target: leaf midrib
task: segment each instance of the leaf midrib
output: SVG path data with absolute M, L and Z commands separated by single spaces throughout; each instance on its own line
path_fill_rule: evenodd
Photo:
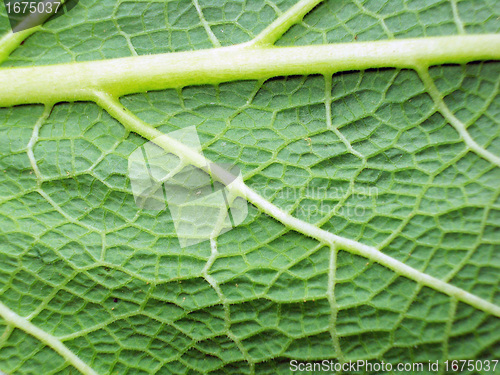
M 116 97 L 142 92 L 184 87 L 191 85 L 216 84 L 240 80 L 265 80 L 276 76 L 321 74 L 328 75 L 342 71 L 387 67 L 413 69 L 425 72 L 430 66 L 449 63 L 460 64 L 482 60 L 500 60 L 500 35 L 493 34 L 405 39 L 368 42 L 331 44 L 294 47 L 257 47 L 248 43 L 225 47 L 194 51 L 126 57 L 106 60 L 27 67 L 5 68 L 0 69 L 0 80 L 3 89 L 0 93 L 0 106 L 10 106 L 35 103 L 54 104 L 61 101 L 93 101 L 93 92 L 101 91 Z
M 488 35 L 460 36 L 382 42 L 354 43 L 339 45 L 296 47 L 273 47 L 274 42 L 292 25 L 297 22 L 320 1 L 301 0 L 250 42 L 240 45 L 209 50 L 127 58 L 121 61 L 156 61 L 164 64 L 151 77 L 143 76 L 137 86 L 117 83 L 108 87 L 104 84 L 110 72 L 109 68 L 101 81 L 92 76 L 111 62 L 117 64 L 116 60 L 66 64 L 44 67 L 40 66 L 25 68 L 0 68 L 0 80 L 8 89 L 0 93 L 0 105 L 12 106 L 18 104 L 43 103 L 49 112 L 51 106 L 59 101 L 93 101 L 109 112 L 114 112 L 113 118 L 123 116 L 129 119 L 120 119 L 123 125 L 150 140 L 154 139 L 155 129 L 142 122 L 123 107 L 117 99 L 121 95 L 158 89 L 208 83 L 219 83 L 231 80 L 247 79 L 252 76 L 246 71 L 221 71 L 218 76 L 204 78 L 208 74 L 197 67 L 199 75 L 190 80 L 187 73 L 180 79 L 167 79 L 156 87 L 158 75 L 163 76 L 174 73 L 168 70 L 168 64 L 179 60 L 180 56 L 191 58 L 198 56 L 212 61 L 211 67 L 220 51 L 227 53 L 228 60 L 239 66 L 244 66 L 234 56 L 257 56 L 266 63 L 260 67 L 265 71 L 256 71 L 254 78 L 265 79 L 276 75 L 297 74 L 329 74 L 344 70 L 354 70 L 385 66 L 415 69 L 425 73 L 430 65 L 448 63 L 466 63 L 472 61 L 488 59 L 500 60 L 500 35 Z M 332 255 L 329 274 L 333 325 L 335 320 L 333 288 L 335 276 L 335 261 L 333 256 L 340 248 L 369 258 L 386 266 L 399 274 L 431 287 L 499 317 L 500 308 L 465 291 L 415 270 L 369 246 L 327 232 L 295 218 L 273 205 L 242 183 L 235 188 L 236 193 L 247 195 L 252 203 L 290 228 L 332 246 Z M 47 334 L 0 303 L 0 315 L 11 324 L 26 331 L 57 351 L 74 366 L 84 373 L 96 374 L 57 339 L 47 340 Z M 313 60 L 309 67 L 290 66 L 263 59 L 266 53 L 273 55 L 287 50 L 298 56 L 303 52 L 318 51 L 338 53 L 339 47 L 351 54 L 343 60 L 328 61 L 326 67 Z M 0 41 L 0 60 L 4 60 L 24 39 L 39 28 L 14 35 L 6 35 Z M 33 92 L 35 81 L 49 71 L 51 82 L 64 82 L 59 93 L 53 96 L 49 91 L 54 91 L 54 86 L 44 85 L 51 89 L 30 97 L 29 91 Z M 455 54 L 451 52 L 434 55 L 422 47 L 432 41 L 441 42 L 441 51 L 453 41 Z M 399 51 L 394 50 L 394 46 L 410 46 L 412 42 L 419 44 L 418 53 L 410 59 Z M 378 50 L 384 57 L 368 56 L 355 49 L 359 46 L 386 46 Z M 207 280 L 209 269 L 216 255 L 216 250 L 207 262 L 204 272 Z M 439 111 L 446 113 L 446 108 L 433 98 Z M 473 151 L 488 159 L 481 148 L 475 150 L 472 146 Z M 71 85 L 68 77 L 76 76 L 79 81 Z M 32 79 L 21 79 L 20 72 L 28 74 Z M 182 156 L 186 156 L 186 149 L 179 150 L 174 148 Z M 201 160 L 198 155 L 191 155 L 191 160 Z M 134 78 L 137 71 L 136 66 L 130 72 Z M 35 170 L 37 161 L 30 160 Z M 86 79 L 93 84 L 85 87 Z M 257 62 L 247 58 L 255 67 Z M 14 93 L 13 88 L 22 91 Z M 426 84 L 428 92 L 431 84 Z M 467 50 L 467 45 L 473 49 Z M 465 141 L 471 149 L 471 144 Z

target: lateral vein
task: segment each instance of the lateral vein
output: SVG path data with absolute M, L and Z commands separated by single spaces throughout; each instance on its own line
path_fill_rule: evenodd
M 422 285 L 429 287 L 495 316 L 500 317 L 500 307 L 490 302 L 464 290 L 413 268 L 387 255 L 375 248 L 334 234 L 294 217 L 268 201 L 249 187 L 241 180 L 236 180 L 226 187 L 236 196 L 243 197 L 258 208 L 291 229 L 329 245 L 370 259 L 394 271 L 400 276 L 404 276 Z M 212 164 L 209 160 L 195 150 L 164 134 L 143 121 L 123 107 L 119 100 L 108 94 L 100 92 L 94 92 L 94 101 L 128 129 L 155 143 L 167 151 L 175 154 L 187 162 L 210 173 L 215 179 L 220 178 L 216 169 L 206 170 L 206 166 Z
M 0 315 L 5 321 L 31 335 L 58 353 L 69 363 L 83 374 L 88 375 L 98 375 L 95 371 L 85 363 L 66 346 L 54 336 L 44 331 L 13 311 L 0 301 Z

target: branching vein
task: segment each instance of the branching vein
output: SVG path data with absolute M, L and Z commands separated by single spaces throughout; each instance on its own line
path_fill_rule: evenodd
M 378 42 L 278 48 L 273 45 L 290 27 L 300 20 L 322 0 L 301 0 L 281 15 L 250 42 L 223 48 L 204 16 L 198 0 L 192 0 L 202 24 L 216 49 L 133 57 L 100 61 L 36 67 L 0 69 L 0 106 L 11 106 L 21 104 L 42 103 L 46 105 L 45 111 L 36 124 L 26 150 L 32 167 L 39 182 L 43 180 L 32 151 L 40 128 L 49 115 L 53 104 L 62 101 L 94 101 L 127 129 L 140 135 L 181 158 L 182 162 L 204 169 L 210 162 L 203 155 L 150 126 L 122 106 L 118 98 L 126 94 L 192 85 L 211 84 L 246 79 L 264 80 L 279 75 L 306 74 L 323 74 L 325 78 L 325 99 L 327 125 L 353 154 L 364 160 L 364 156 L 352 148 L 348 141 L 331 123 L 331 74 L 341 71 L 383 67 L 410 68 L 418 72 L 437 109 L 456 130 L 470 149 L 496 166 L 500 166 L 500 158 L 479 145 L 472 139 L 465 126 L 447 107 L 428 72 L 428 66 L 447 63 L 466 63 L 479 60 L 500 59 L 500 36 L 496 34 L 401 40 Z M 233 197 L 243 197 L 264 212 L 291 229 L 310 237 L 331 248 L 327 291 L 327 297 L 332 310 L 329 328 L 335 351 L 339 359 L 343 357 L 335 327 L 338 308 L 334 294 L 337 251 L 343 250 L 365 257 L 390 269 L 397 275 L 404 276 L 418 283 L 418 287 L 427 286 L 452 297 L 453 304 L 447 329 L 448 336 L 458 300 L 500 318 L 500 307 L 446 282 L 417 270 L 383 253 L 375 248 L 334 234 L 296 218 L 271 203 L 241 181 L 235 181 L 228 187 Z M 0 314 L 8 326 L 0 339 L 4 342 L 15 327 L 30 334 L 54 350 L 83 374 L 96 374 L 92 369 L 66 347 L 60 340 L 32 324 L 0 302 Z M 218 255 L 215 232 L 210 241 L 212 251 L 201 274 L 217 293 L 224 308 L 227 335 L 239 349 L 254 373 L 254 363 L 243 345 L 230 329 L 230 306 L 215 278 L 209 272 Z M 16 33 L 9 32 L 0 39 L 0 64 L 31 34 L 39 30 L 41 26 Z M 38 186 L 37 192 L 70 222 L 84 225 L 67 214 Z M 451 0 L 455 22 L 460 34 L 464 34 L 464 26 L 458 15 L 456 0 Z M 363 12 L 379 19 L 388 36 L 393 37 L 383 19 L 365 9 L 355 1 Z M 100 233 L 98 229 L 84 224 L 89 231 Z M 217 179 L 217 170 L 206 170 Z
M 415 269 L 383 253 L 377 249 L 343 237 L 338 236 L 294 217 L 271 203 L 250 188 L 243 181 L 234 181 L 228 188 L 234 196 L 244 197 L 261 210 L 290 228 L 298 232 L 322 242 L 370 259 L 392 270 L 398 274 L 453 297 L 500 318 L 500 307 L 450 284 Z M 161 147 L 204 171 L 211 162 L 198 152 L 174 139 L 165 135 L 151 126 L 145 123 L 132 113 L 123 108 L 119 100 L 106 94 L 97 92 L 95 96 L 95 101 L 99 105 L 128 129 L 156 143 Z M 215 178 L 223 179 L 215 170 L 207 171 Z
M 20 329 L 33 336 L 46 345 L 58 353 L 67 361 L 83 374 L 88 375 L 98 375 L 95 371 L 86 364 L 60 341 L 55 337 L 44 331 L 27 320 L 14 312 L 1 302 L 0 303 L 0 316 L 8 323 L 15 327 Z
M 198 0 L 192 0 L 199 17 L 202 24 L 210 40 L 214 46 L 215 47 L 221 47 L 221 43 L 213 32 L 210 26 L 206 20 L 204 16 L 200 5 Z
M 469 147 L 472 150 L 477 154 L 495 165 L 500 167 L 500 158 L 479 145 L 470 135 L 464 123 L 459 120 L 451 111 L 445 103 L 440 92 L 439 91 L 426 68 L 418 68 L 417 71 L 424 84 L 425 87 L 435 103 L 436 106 L 439 111 L 446 119 L 457 131 L 463 140 Z

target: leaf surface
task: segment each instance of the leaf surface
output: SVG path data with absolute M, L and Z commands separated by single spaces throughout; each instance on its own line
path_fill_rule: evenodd
M 341 246 L 333 246 L 313 234 L 305 234 L 251 204 L 245 223 L 215 239 L 181 249 L 169 211 L 140 210 L 135 204 L 127 172 L 127 157 L 149 140 L 128 131 L 102 107 L 94 103 L 77 101 L 46 107 L 37 104 L 0 108 L 0 297 L 5 309 L 0 311 L 0 369 L 8 373 L 74 373 L 73 366 L 86 373 L 110 374 L 235 373 L 289 373 L 289 361 L 346 361 L 364 359 L 394 363 L 499 358 L 500 321 L 493 311 L 485 311 L 404 275 L 400 269 L 387 267 Z M 236 164 L 241 170 L 246 184 L 271 204 L 303 222 L 376 249 L 424 274 L 446 282 L 496 306 L 500 305 L 499 281 L 500 172 L 495 160 L 500 156 L 500 64 L 494 60 L 434 66 L 427 71 L 387 68 L 340 72 L 330 75 L 291 76 L 192 86 L 123 96 L 119 102 L 142 121 L 165 133 L 195 125 L 206 157 L 214 162 Z M 290 1 L 177 1 L 167 2 L 82 0 L 69 14 L 47 22 L 3 61 L 2 69 L 201 49 L 249 42 L 295 3 Z M 277 41 L 278 47 L 468 34 L 498 33 L 500 9 L 496 1 L 331 0 L 318 5 Z M 473 143 L 467 143 L 454 122 L 462 124 Z M 0 30 L 7 32 L 9 24 L 2 7 Z

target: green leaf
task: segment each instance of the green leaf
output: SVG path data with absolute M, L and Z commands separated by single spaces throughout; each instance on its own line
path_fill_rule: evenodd
M 492 360 L 500 358 L 500 227 L 500 100 L 500 66 L 499 5 L 495 0 L 373 0 L 289 1 L 82 1 L 71 11 L 36 28 L 12 35 L 4 7 L 0 6 L 0 256 L 0 370 L 9 374 L 95 373 L 99 374 L 250 373 L 261 374 L 290 373 L 290 363 L 367 360 L 394 364 L 440 362 L 440 373 L 448 373 L 444 361 L 457 359 Z M 127 171 L 129 155 L 158 136 L 195 125 L 204 155 L 166 139 L 159 146 L 196 167 L 208 161 L 237 165 L 244 178 L 229 191 L 250 201 L 247 219 L 236 228 L 199 244 L 181 248 L 170 212 L 140 209 L 135 202 Z

